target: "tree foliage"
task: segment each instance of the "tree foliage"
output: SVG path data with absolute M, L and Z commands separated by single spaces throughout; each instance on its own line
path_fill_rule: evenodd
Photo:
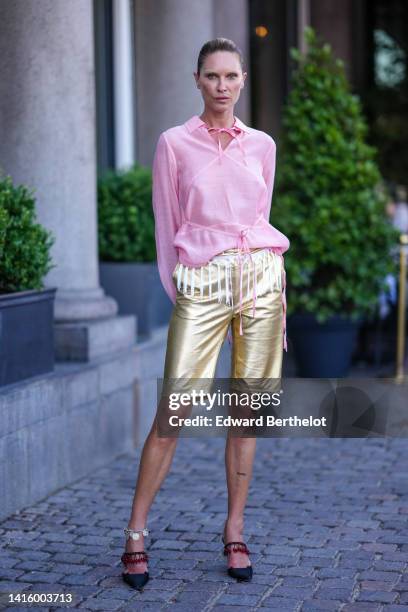
M 98 218 L 99 256 L 102 261 L 111 262 L 147 262 L 156 260 L 156 252 L 154 230 L 154 219 L 152 205 L 152 175 L 150 169 L 136 164 L 130 169 L 123 171 L 108 171 L 98 182 Z
M 329 44 L 321 44 L 312 28 L 306 28 L 305 35 L 308 46 L 307 54 L 302 54 L 296 49 L 291 49 L 291 55 L 297 64 L 293 77 L 293 85 L 283 111 L 283 132 L 278 151 L 276 185 L 276 193 L 272 210 L 272 222 L 289 237 L 291 245 L 285 257 L 288 293 L 288 314 L 295 312 L 311 312 L 321 323 L 336 313 L 352 319 L 373 316 L 387 273 L 396 271 L 391 249 L 396 245 L 398 237 L 387 218 L 385 210 L 386 197 L 382 188 L 382 179 L 376 162 L 377 150 L 365 143 L 368 128 L 363 116 L 359 98 L 351 93 L 341 60 L 335 59 Z

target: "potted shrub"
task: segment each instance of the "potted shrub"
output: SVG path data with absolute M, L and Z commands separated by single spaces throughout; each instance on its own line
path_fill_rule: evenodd
M 108 171 L 98 182 L 98 226 L 100 269 L 100 281 L 106 292 L 117 300 L 120 313 L 137 315 L 138 338 L 148 337 L 155 327 L 166 324 L 169 320 L 172 304 L 162 286 L 158 272 L 152 202 L 152 171 L 148 168 L 136 164 L 129 169 L 120 171 Z
M 397 234 L 387 219 L 385 211 L 386 199 L 381 189 L 381 178 L 376 162 L 377 151 L 365 142 L 367 128 L 358 97 L 350 92 L 342 61 L 333 57 L 330 46 L 319 42 L 312 28 L 305 28 L 308 52 L 304 55 L 292 48 L 291 55 L 299 64 L 294 72 L 293 84 L 283 115 L 283 133 L 280 145 L 280 161 L 277 166 L 276 191 L 272 218 L 289 237 L 291 246 L 285 258 L 288 302 L 288 337 L 292 342 L 299 376 L 343 377 L 348 372 L 359 322 L 372 319 L 376 313 L 379 295 L 385 284 L 386 274 L 395 272 L 395 264 L 390 253 L 397 242 Z
M 35 203 L 33 192 L 23 185 L 14 186 L 11 177 L 0 177 L 0 385 L 11 384 L 26 378 L 46 373 L 54 369 L 54 361 L 53 308 L 56 288 L 44 288 L 42 280 L 48 271 L 55 266 L 51 262 L 50 249 L 55 240 L 52 233 L 36 222 Z

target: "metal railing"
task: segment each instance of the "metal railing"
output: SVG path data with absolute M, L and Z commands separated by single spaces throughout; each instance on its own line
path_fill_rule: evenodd
M 406 292 L 407 270 L 408 238 L 408 234 L 400 234 L 400 244 L 399 259 L 400 263 L 399 280 L 398 317 L 397 324 L 397 336 L 396 359 L 396 370 L 395 381 L 398 385 L 406 381 L 406 377 L 404 369 L 405 355 L 406 327 Z

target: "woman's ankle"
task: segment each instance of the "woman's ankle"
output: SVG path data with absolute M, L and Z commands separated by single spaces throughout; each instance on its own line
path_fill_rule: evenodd
M 147 517 L 137 517 L 129 520 L 127 527 L 128 529 L 137 530 L 141 530 L 145 528 L 147 528 Z
M 126 552 L 140 552 L 144 550 L 144 537 L 142 536 L 137 540 L 133 540 L 132 538 L 128 538 L 126 541 L 125 548 L 126 548 Z
M 138 521 L 129 521 L 127 528 L 128 529 L 136 532 L 135 536 L 138 536 L 135 540 L 130 533 L 126 535 L 126 552 L 139 552 L 144 550 L 144 544 L 145 536 L 141 530 L 145 528 L 146 524 L 144 521 L 136 520 Z
M 232 534 L 233 537 L 241 537 L 244 529 L 244 519 L 242 518 L 231 517 L 226 519 L 224 527 L 225 534 L 226 534 L 228 538 L 228 534 Z
M 225 521 L 228 527 L 232 527 L 235 529 L 243 529 L 244 525 L 244 518 L 242 517 L 227 517 Z

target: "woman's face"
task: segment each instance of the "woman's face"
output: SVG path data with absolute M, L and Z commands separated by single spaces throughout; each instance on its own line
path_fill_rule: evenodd
M 238 54 L 230 51 L 218 51 L 208 55 L 205 59 L 200 71 L 200 75 L 194 73 L 197 86 L 201 91 L 206 109 L 216 113 L 233 110 L 234 105 L 238 101 L 247 73 L 243 73 L 239 59 Z

